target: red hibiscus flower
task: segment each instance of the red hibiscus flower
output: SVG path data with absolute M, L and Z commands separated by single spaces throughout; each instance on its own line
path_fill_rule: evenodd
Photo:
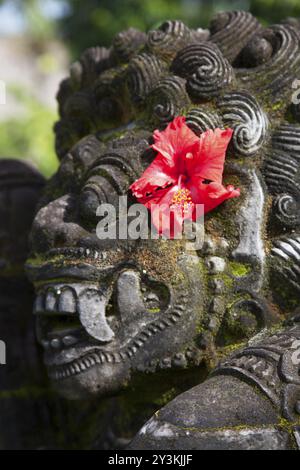
M 206 131 L 199 137 L 186 125 L 184 117 L 176 117 L 163 132 L 156 130 L 154 134 L 154 143 L 151 147 L 159 153 L 140 178 L 132 184 L 130 188 L 134 196 L 151 211 L 152 222 L 156 228 L 159 234 L 168 234 L 172 237 L 181 230 L 184 219 L 196 220 L 200 212 L 196 212 L 196 205 L 203 205 L 204 213 L 211 211 L 226 200 L 240 195 L 240 190 L 231 186 L 223 187 L 222 181 L 225 159 L 225 154 L 233 133 L 231 129 L 222 130 L 218 128 Z M 170 228 L 170 220 L 163 215 L 169 213 L 171 209 L 173 223 Z

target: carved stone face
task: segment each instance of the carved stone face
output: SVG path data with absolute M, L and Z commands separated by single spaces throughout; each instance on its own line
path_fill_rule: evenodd
M 103 395 L 117 392 L 128 384 L 133 374 L 206 363 L 210 365 L 226 347 L 244 341 L 256 332 L 278 320 L 297 306 L 300 252 L 299 225 L 299 161 L 300 129 L 295 125 L 283 126 L 279 124 L 287 109 L 270 108 L 274 89 L 283 93 L 276 81 L 278 67 L 284 64 L 284 38 L 288 37 L 290 48 L 299 39 L 293 26 L 277 26 L 264 31 L 252 17 L 245 14 L 240 21 L 249 21 L 249 36 L 236 47 L 236 32 L 232 31 L 230 55 L 219 32 L 234 19 L 229 17 L 212 24 L 211 32 L 191 31 L 179 22 L 169 22 L 147 36 L 131 30 L 116 37 L 112 53 L 98 48 L 89 51 L 72 68 L 71 78 L 63 84 L 59 97 L 62 118 L 57 127 L 57 147 L 62 159 L 59 171 L 49 184 L 42 206 L 34 222 L 32 233 L 33 254 L 27 265 L 28 274 L 36 287 L 37 296 L 34 309 L 37 316 L 38 337 L 45 350 L 45 360 L 50 376 L 67 397 L 85 397 L 88 393 Z M 229 201 L 205 217 L 205 245 L 197 252 L 188 252 L 184 241 L 157 240 L 103 241 L 96 237 L 96 208 L 103 203 L 109 202 L 116 206 L 120 195 L 127 195 L 130 184 L 138 178 L 155 156 L 148 148 L 153 130 L 185 111 L 187 123 L 197 134 L 209 128 L 229 126 L 235 130 L 228 156 L 224 180 L 241 188 L 242 197 Z M 249 50 L 250 63 L 244 69 L 246 43 Z M 87 135 L 70 149 L 71 140 Z M 260 31 L 261 43 L 250 39 Z M 271 134 L 271 122 L 276 119 L 279 123 Z M 268 72 L 268 87 L 261 79 Z M 124 127 L 114 128 L 109 119 Z M 286 83 L 292 79 L 287 73 Z M 272 59 L 268 67 L 265 62 Z

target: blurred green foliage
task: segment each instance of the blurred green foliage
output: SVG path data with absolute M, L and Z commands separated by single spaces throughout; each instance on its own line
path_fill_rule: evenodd
M 67 0 L 68 8 L 67 12 L 59 22 L 59 28 L 76 58 L 84 48 L 99 44 L 104 46 L 109 44 L 116 33 L 131 26 L 143 30 L 147 30 L 156 26 L 167 19 L 180 19 L 191 27 L 207 27 L 213 15 L 217 12 L 223 10 L 249 10 L 254 14 L 264 23 L 273 23 L 288 16 L 300 16 L 300 0 L 166 0 Z
M 7 91 L 14 95 L 24 110 L 18 117 L 9 119 L 4 121 L 0 121 L 0 149 L 1 157 L 9 158 L 10 157 L 27 159 L 34 163 L 45 176 L 49 177 L 55 170 L 58 164 L 54 149 L 54 137 L 52 129 L 54 121 L 58 119 L 56 112 L 44 106 L 35 98 L 30 95 L 19 87 L 11 87 Z
M 220 0 L 216 1 L 212 0 L 84 0 L 68 0 L 69 12 L 60 20 L 60 29 L 68 43 L 74 55 L 78 55 L 84 48 L 98 44 L 106 46 L 110 44 L 113 37 L 119 31 L 132 27 L 145 31 L 155 27 L 164 21 L 170 19 L 180 19 L 191 27 L 206 27 L 213 14 L 220 10 L 242 9 L 248 6 L 248 0 Z
M 240 9 L 249 10 L 264 23 L 274 23 L 287 16 L 300 16 L 300 0 L 165 0 L 0 0 L 0 5 L 4 3 L 10 3 L 17 7 L 23 16 L 26 27 L 26 35 L 31 39 L 33 48 L 38 48 L 40 52 L 46 42 L 54 38 L 62 41 L 70 48 L 72 58 L 77 58 L 85 48 L 96 45 L 109 45 L 113 37 L 116 33 L 129 27 L 136 27 L 144 31 L 157 26 L 166 19 L 180 19 L 192 27 L 207 27 L 212 16 L 220 10 L 233 10 Z M 52 127 L 56 117 L 54 112 L 47 109 L 34 99 L 19 90 L 18 96 L 26 110 L 26 115 L 0 123 L 0 156 L 10 156 L 29 158 L 36 162 L 43 173 L 48 176 L 55 170 L 57 163 L 54 153 Z M 56 19 L 47 13 L 46 4 L 53 2 L 60 8 L 60 14 Z

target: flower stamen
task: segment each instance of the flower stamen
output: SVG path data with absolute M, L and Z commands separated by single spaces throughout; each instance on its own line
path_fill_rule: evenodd
M 192 200 L 191 193 L 188 189 L 184 188 L 182 189 L 177 190 L 172 199 L 170 207 L 174 207 L 182 209 L 185 212 L 189 211 L 193 206 L 193 202 Z

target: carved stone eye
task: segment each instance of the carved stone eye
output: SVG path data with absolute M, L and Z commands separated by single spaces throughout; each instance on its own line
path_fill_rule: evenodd
M 294 227 L 300 223 L 299 206 L 300 201 L 294 196 L 290 194 L 281 194 L 275 199 L 274 204 L 276 212 L 276 217 L 287 226 Z
M 96 213 L 97 209 L 101 204 L 108 203 L 114 205 L 118 196 L 117 191 L 108 179 L 101 175 L 93 175 L 88 181 L 84 187 L 81 194 L 80 199 L 80 214 L 83 220 L 89 222 L 93 222 L 98 219 L 96 219 Z
M 80 197 L 80 211 L 81 217 L 85 220 L 90 222 L 96 220 L 96 213 L 97 209 L 102 202 L 104 202 L 105 196 L 98 187 L 88 186 L 83 191 Z

